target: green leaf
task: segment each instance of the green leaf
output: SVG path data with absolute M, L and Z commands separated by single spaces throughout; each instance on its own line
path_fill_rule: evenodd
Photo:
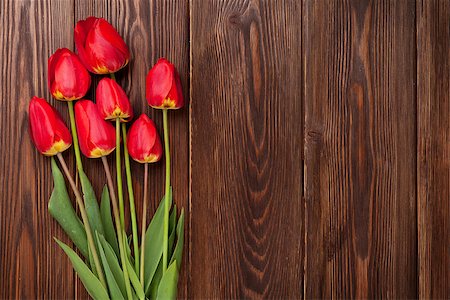
M 159 262 L 158 266 L 152 279 L 147 295 L 151 299 L 156 299 L 157 295 L 158 288 L 161 280 L 163 271 L 162 268 L 163 263 L 163 259 L 161 258 Z
M 178 270 L 180 270 L 181 266 L 183 250 L 184 240 L 184 209 L 182 209 L 181 212 L 177 225 L 177 243 L 176 245 L 171 259 L 169 265 L 174 261 L 176 261 Z
M 168 248 L 168 258 L 170 258 L 172 254 L 172 251 L 175 238 L 176 220 L 176 205 L 174 205 L 174 207 L 170 216 L 169 217 L 169 229 Z
M 157 294 L 158 288 L 159 285 L 162 277 L 162 264 L 163 258 L 161 257 L 156 270 L 153 277 L 148 291 L 148 295 L 150 296 L 150 299 L 155 299 Z M 168 252 L 169 257 L 170 257 L 175 237 L 176 221 L 176 205 L 173 206 L 172 212 L 169 218 L 169 229 L 170 233 L 168 242 L 169 254 Z
M 76 214 L 69 197 L 63 176 L 53 157 L 51 160 L 52 171 L 54 182 L 54 188 L 48 204 L 48 210 L 51 216 L 57 221 L 85 258 L 88 258 L 88 247 L 86 235 L 83 224 L 82 223 Z
M 163 249 L 163 233 L 164 211 L 164 201 L 165 197 L 163 197 L 158 208 L 155 213 L 150 223 L 146 232 L 145 239 L 145 251 L 144 268 L 144 272 L 145 284 L 144 289 L 147 294 L 154 274 L 156 270 L 162 255 Z M 170 189 L 169 198 L 169 208 L 172 204 L 172 189 Z
M 114 277 L 124 297 L 125 295 L 126 297 L 126 289 L 123 272 L 120 266 L 118 258 L 114 252 L 112 246 L 108 243 L 104 237 L 100 235 L 99 238 L 100 242 L 105 253 L 106 258 L 109 266 Z
M 127 260 L 127 268 L 129 275 L 130 280 L 133 286 L 137 296 L 140 299 L 145 299 L 145 296 L 142 285 L 141 284 L 138 277 L 135 272 L 134 269 L 133 265 L 131 264 L 129 260 Z
M 92 254 L 91 248 L 89 246 L 88 248 L 88 252 L 89 264 L 90 268 L 93 273 L 97 278 L 99 277 L 97 271 L 94 260 Z
M 78 275 L 80 279 L 84 285 L 88 293 L 95 299 L 109 299 L 108 293 L 97 277 L 93 274 L 87 266 L 73 250 L 68 246 L 62 242 L 55 238 L 54 239 L 59 245 L 70 259 L 74 269 Z
M 134 264 L 134 260 L 131 254 L 131 250 L 130 246 L 132 242 L 132 237 L 131 235 L 127 237 L 125 244 L 125 249 L 127 256 L 128 260 L 133 264 Z M 126 231 L 123 231 L 123 235 L 126 237 L 127 236 L 125 232 Z
M 104 233 L 101 216 L 98 203 L 93 189 L 91 184 L 85 173 L 82 171 L 80 171 L 79 174 L 83 192 L 85 207 L 88 217 L 89 224 L 91 228 L 93 233 L 97 232 L 103 235 Z
M 177 208 L 176 204 L 174 204 L 172 210 L 172 211 L 169 217 L 169 234 L 176 226 L 176 216 Z
M 156 299 L 176 299 L 177 294 L 178 272 L 177 266 L 177 262 L 176 261 L 170 265 L 169 266 L 166 272 L 163 276 L 159 285 Z
M 101 202 L 100 207 L 100 211 L 103 228 L 105 232 L 105 237 L 108 242 L 114 250 L 117 256 L 119 256 L 119 249 L 118 244 L 111 213 L 110 198 L 108 189 L 106 185 L 105 185 L 102 192 Z
M 105 273 L 108 286 L 111 297 L 112 300 L 118 299 L 119 300 L 125 299 L 123 294 L 119 287 L 108 263 L 105 252 L 100 241 L 99 235 L 100 234 L 96 233 L 97 242 L 100 255 Z

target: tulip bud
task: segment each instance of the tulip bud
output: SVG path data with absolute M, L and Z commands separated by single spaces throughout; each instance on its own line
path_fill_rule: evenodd
M 96 158 L 108 155 L 114 150 L 116 145 L 115 130 L 113 125 L 102 118 L 95 104 L 89 100 L 83 100 L 75 103 L 75 117 L 80 149 L 86 157 L 92 158 Z
M 96 94 L 96 102 L 100 115 L 106 120 L 114 120 L 118 118 L 123 122 L 129 121 L 133 116 L 133 112 L 128 98 L 124 91 L 116 81 L 105 77 L 99 83 L 97 87 Z
M 128 134 L 127 143 L 128 151 L 131 157 L 136 161 L 142 163 L 149 163 L 156 162 L 160 160 L 162 155 L 162 147 L 160 138 L 155 126 L 154 122 L 150 119 L 143 113 L 132 125 L 129 130 Z
M 43 154 L 48 156 L 52 156 L 69 148 L 72 142 L 72 138 L 68 129 L 55 109 L 44 99 L 34 96 L 29 103 L 29 133 L 33 142 L 38 150 Z
M 90 17 L 85 20 L 77 22 L 74 33 L 76 47 L 81 60 L 89 71 L 98 74 L 103 74 L 114 73 L 127 65 L 130 57 L 129 49 L 114 27 L 103 18 Z
M 177 109 L 182 107 L 184 103 L 181 85 L 179 76 L 173 64 L 161 57 L 149 72 L 146 79 L 146 99 L 151 107 L 159 109 Z
M 86 69 L 76 54 L 75 54 L 65 47 L 57 50 L 48 60 L 48 83 L 51 93 L 56 99 L 70 101 L 79 99 L 85 96 L 90 86 L 91 80 L 90 76 Z

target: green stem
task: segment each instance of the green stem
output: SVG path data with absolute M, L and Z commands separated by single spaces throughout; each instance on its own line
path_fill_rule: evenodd
M 73 142 L 77 168 L 79 171 L 83 171 L 83 169 L 80 152 L 76 127 L 74 113 L 74 108 L 73 103 L 72 101 L 68 101 L 69 114 L 70 118 L 71 128 L 73 138 Z
M 63 157 L 60 152 L 59 154 L 58 152 L 57 157 L 65 173 L 68 180 L 75 195 L 76 201 L 78 205 L 82 219 L 85 229 L 89 247 L 92 252 L 93 257 L 95 266 L 101 282 L 104 287 L 107 288 L 107 286 L 102 269 L 98 255 L 95 245 L 91 228 L 89 223 L 88 218 L 81 195 L 70 173 Z
M 110 75 L 111 79 L 116 80 L 115 75 L 114 73 L 110 73 Z
M 141 238 L 141 256 L 140 277 L 140 281 L 142 286 L 144 286 L 144 268 L 145 262 L 144 264 L 145 258 L 145 237 L 147 209 L 147 205 L 148 179 L 148 163 L 145 163 L 144 170 L 144 182 L 143 203 L 142 219 Z
M 164 137 L 165 149 L 166 171 L 165 188 L 164 219 L 164 229 L 163 234 L 164 232 L 163 243 L 163 274 L 165 274 L 167 269 L 168 255 L 168 244 L 169 210 L 169 204 L 170 180 L 170 156 L 169 141 L 168 120 L 167 109 L 163 109 L 163 119 Z
M 132 181 L 129 155 L 127 147 L 127 139 L 126 124 L 122 122 L 122 135 L 124 147 L 124 152 L 126 172 L 127 181 L 127 185 L 129 197 L 130 210 L 132 226 L 132 231 L 134 251 L 135 259 L 135 266 L 136 274 L 139 274 L 139 255 L 138 236 L 136 214 L 134 196 Z
M 120 120 L 118 117 L 116 120 L 116 164 L 117 180 L 117 184 L 119 203 L 120 216 L 121 226 L 124 230 L 125 228 L 124 215 L 124 205 L 123 196 L 122 177 L 121 166 L 120 145 L 120 137 L 121 139 L 120 132 Z
M 124 242 L 127 238 L 123 235 L 123 231 L 121 227 L 118 206 L 115 192 L 109 166 L 107 159 L 103 155 L 102 160 L 107 179 L 108 186 L 110 191 L 111 201 L 113 205 L 113 213 L 115 221 L 116 229 L 118 237 L 119 249 L 122 265 L 124 276 L 124 280 L 125 282 L 128 299 L 132 299 L 131 287 L 129 279 L 128 271 L 126 261 L 126 256 L 124 246 L 125 246 Z

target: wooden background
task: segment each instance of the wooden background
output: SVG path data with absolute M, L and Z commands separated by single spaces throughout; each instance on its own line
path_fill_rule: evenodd
M 185 96 L 189 103 L 184 109 L 169 114 L 175 202 L 187 210 L 185 252 L 179 288 L 180 298 L 450 298 L 450 0 L 343 1 L 297 0 L 2 0 L 0 4 L 0 72 L 0 298 L 32 299 L 41 298 L 87 298 L 86 293 L 63 253 L 52 240 L 53 236 L 69 241 L 46 210 L 52 186 L 49 160 L 36 152 L 27 134 L 27 108 L 33 94 L 51 99 L 47 87 L 47 59 L 58 47 L 74 48 L 73 29 L 76 21 L 92 15 L 107 18 L 118 30 L 132 51 L 132 62 L 116 76 L 129 95 L 136 113 L 147 112 L 162 127 L 161 112 L 148 108 L 144 98 L 145 74 L 161 55 L 172 60 L 180 72 Z M 150 177 L 151 213 L 163 194 L 163 162 L 151 168 Z M 91 160 L 87 172 L 97 190 L 105 183 L 100 160 Z M 134 185 L 137 199 L 141 199 L 143 168 L 133 163 Z M 65 103 L 50 100 L 67 120 L 68 115 Z M 74 168 L 72 150 L 64 154 Z

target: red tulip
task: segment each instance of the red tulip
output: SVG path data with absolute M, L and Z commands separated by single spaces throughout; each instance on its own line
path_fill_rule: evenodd
M 108 155 L 114 150 L 116 145 L 115 130 L 112 124 L 104 120 L 101 116 L 95 104 L 89 100 L 83 100 L 75 103 L 75 118 L 80 147 L 84 155 L 90 158 L 96 158 Z
M 106 120 L 109 120 L 118 118 L 125 122 L 129 121 L 133 116 L 133 112 L 128 98 L 124 91 L 116 81 L 105 77 L 99 83 L 97 87 L 96 94 L 96 100 L 97 106 L 101 116 Z
M 146 98 L 150 107 L 161 109 L 177 109 L 182 107 L 184 103 L 181 85 L 179 76 L 173 64 L 161 57 L 149 72 L 146 79 Z
M 85 96 L 90 86 L 91 80 L 90 76 L 86 69 L 76 54 L 66 48 L 62 48 L 57 50 L 48 60 L 48 84 L 52 95 L 57 99 L 70 101 L 79 99 Z
M 32 140 L 38 150 L 43 154 L 48 156 L 52 156 L 69 148 L 72 142 L 72 138 L 68 129 L 55 109 L 44 99 L 36 97 L 36 96 L 31 99 L 29 106 L 29 132 Z
M 136 161 L 142 163 L 150 163 L 159 161 L 162 155 L 162 148 L 161 141 L 155 126 L 154 122 L 143 113 L 132 125 L 129 130 L 128 134 L 127 143 L 128 150 L 131 157 Z
M 104 19 L 94 17 L 90 17 L 84 20 L 77 22 L 74 33 L 75 42 L 80 58 L 83 62 L 89 71 L 98 74 L 106 74 L 116 72 L 128 64 L 130 56 L 128 47 L 113 26 Z

